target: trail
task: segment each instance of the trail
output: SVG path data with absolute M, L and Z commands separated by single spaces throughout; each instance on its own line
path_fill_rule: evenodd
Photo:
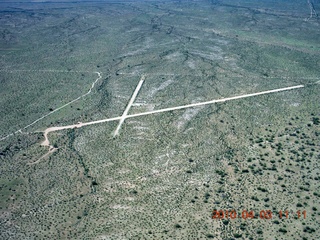
M 36 70 L 19 69 L 8 70 L 10 69 L 1 69 L 0 72 L 8 72 L 12 73 L 17 72 L 49 72 L 66 73 L 92 73 L 92 71 L 85 71 L 69 70 L 60 70 L 52 69 Z
M 292 79 L 312 80 L 316 80 L 320 79 L 319 77 L 293 77 L 287 76 L 289 77 L 275 76 L 267 76 L 269 77 L 257 75 L 255 76 L 250 77 L 250 79 Z M 204 77 L 204 75 L 202 74 L 190 74 L 172 73 L 149 73 L 146 75 L 151 76 L 171 76 L 176 77 L 174 76 L 181 77 Z M 116 74 L 120 75 L 127 76 L 141 76 L 141 73 L 124 73 L 119 72 Z M 244 76 L 234 75 L 230 75 L 227 77 L 234 78 L 244 78 Z
M 93 72 L 95 73 L 99 76 L 98 77 L 92 84 L 88 92 L 71 101 L 48 113 L 37 119 L 31 123 L 20 129 L 6 136 L 1 138 L 0 141 L 4 140 L 9 137 L 20 132 L 21 134 L 22 132 L 22 130 L 26 129 L 33 125 L 52 114 L 64 108 L 73 103 L 90 94 L 95 86 L 96 82 L 100 80 L 102 76 L 100 72 Z M 67 71 L 51 70 L 24 70 L 26 71 L 30 71 L 49 72 L 67 72 Z M 69 72 L 75 72 L 79 73 L 82 71 L 68 71 Z M 25 71 L 23 70 L 15 70 L 18 71 Z M 81 72 L 85 72 L 87 71 L 83 71 Z
M 123 115 L 118 117 L 110 118 L 84 123 L 79 123 L 77 124 L 58 127 L 52 127 L 48 128 L 44 131 L 44 135 L 45 141 L 40 145 L 46 146 L 50 146 L 50 143 L 48 137 L 48 133 L 68 129 L 79 128 L 85 126 L 97 124 L 107 122 L 120 120 L 121 121 L 128 118 L 133 118 L 143 116 L 171 111 L 184 109 L 188 108 L 201 106 L 216 103 L 229 101 L 239 99 L 262 95 L 279 92 L 302 88 L 305 86 L 303 85 L 296 85 L 298 86 L 293 86 L 289 87 L 270 90 L 254 93 L 231 97 L 208 101 L 185 105 L 180 106 L 161 109 L 147 112 L 140 113 L 129 115 Z M 141 86 L 140 85 L 139 90 L 137 86 L 137 88 L 139 92 Z
M 36 161 L 34 162 L 30 162 L 26 164 L 30 166 L 31 165 L 33 165 L 39 163 L 41 160 L 47 157 L 51 154 L 57 150 L 59 149 L 57 148 L 55 148 L 50 146 L 50 148 L 48 152 L 41 157 Z

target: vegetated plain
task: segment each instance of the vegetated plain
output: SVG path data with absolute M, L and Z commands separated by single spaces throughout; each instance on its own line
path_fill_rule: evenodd
M 300 1 L 263 2 L 259 1 L 224 1 L 150 2 L 43 3 L 1 3 L 0 33 L 1 138 L 20 129 L 42 116 L 86 93 L 100 72 L 102 77 L 89 95 L 52 114 L 28 128 L 0 142 L 1 175 L 0 190 L 0 236 L 4 239 L 49 238 L 92 239 L 234 239 L 319 239 L 319 199 L 320 195 L 319 176 L 320 139 L 319 134 L 320 71 L 319 18 L 306 19 L 309 15 L 308 5 Z M 136 113 L 214 99 L 303 84 L 305 88 L 205 106 L 129 119 L 125 121 L 117 138 L 112 137 L 118 122 L 101 124 L 65 131 L 50 133 L 50 142 L 59 149 L 47 157 L 41 158 L 49 150 L 39 145 L 43 139 L 41 132 L 48 127 L 120 116 L 143 73 L 147 76 L 130 113 Z M 211 219 L 213 209 L 236 210 L 240 217 L 243 210 L 254 211 L 258 216 L 261 210 L 272 210 L 273 219 Z M 280 210 L 289 212 L 289 218 L 278 219 Z M 306 218 L 297 215 L 297 210 L 306 211 Z

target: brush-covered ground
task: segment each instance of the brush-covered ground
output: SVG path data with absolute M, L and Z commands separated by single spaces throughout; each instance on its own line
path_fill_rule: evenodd
M 319 239 L 320 213 L 320 186 L 319 182 L 320 134 L 320 42 L 319 19 L 309 17 L 309 6 L 302 1 L 219 1 L 179 1 L 44 3 L 0 3 L 0 104 L 0 136 L 6 138 L 0 141 L 0 239 L 260 239 Z M 147 77 L 129 114 L 304 84 L 304 88 L 241 99 L 199 107 L 126 119 L 117 137 L 112 137 L 118 122 L 98 124 L 76 129 L 49 133 L 50 143 L 58 149 L 48 156 L 48 148 L 39 145 L 44 140 L 41 131 L 51 126 L 59 126 L 120 116 L 143 74 Z M 212 219 L 213 210 L 237 211 L 237 218 Z M 90 93 L 58 111 L 54 110 L 87 93 L 98 76 L 97 71 L 102 75 Z M 243 210 L 253 211 L 255 218 L 241 219 Z M 260 219 L 260 211 L 272 211 L 272 219 Z M 25 127 L 50 112 L 54 112 L 31 126 Z M 315 2 L 314 7 L 319 10 L 319 3 Z

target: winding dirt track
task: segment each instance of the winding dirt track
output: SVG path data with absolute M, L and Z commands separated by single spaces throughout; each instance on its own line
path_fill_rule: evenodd
M 95 86 L 96 82 L 100 80 L 102 76 L 100 72 L 93 72 L 97 74 L 98 74 L 98 78 L 93 82 L 88 92 L 69 102 L 59 107 L 37 119 L 31 123 L 24 127 L 18 130 L 13 133 L 9 134 L 6 136 L 1 138 L 0 141 L 5 139 L 17 133 L 22 133 L 22 130 L 24 130 L 35 124 L 41 120 L 58 111 L 77 101 L 86 96 L 90 94 Z M 38 71 L 39 72 L 65 72 L 67 71 L 51 70 L 25 70 L 29 72 L 35 71 L 34 72 Z M 81 71 L 68 71 L 70 72 L 74 72 L 81 73 Z M 24 71 L 22 70 L 14 70 L 17 71 Z M 82 72 L 86 72 L 88 71 L 84 71 Z
M 50 146 L 50 143 L 48 137 L 48 133 L 67 129 L 80 128 L 86 126 L 113 121 L 117 121 L 118 120 L 123 121 L 128 118 L 132 118 L 136 117 L 149 115 L 159 113 L 171 111 L 178 110 L 205 105 L 221 102 L 224 102 L 238 99 L 251 97 L 261 95 L 279 92 L 302 88 L 305 86 L 303 85 L 297 85 L 289 87 L 270 90 L 254 93 L 237 96 L 208 101 L 185 105 L 174 107 L 157 110 L 146 112 L 129 115 L 125 115 L 117 117 L 104 119 L 85 123 L 79 123 L 77 124 L 58 127 L 52 127 L 48 128 L 44 131 L 44 135 L 45 141 L 40 144 L 43 146 Z M 130 101 L 128 105 L 129 105 L 131 101 Z

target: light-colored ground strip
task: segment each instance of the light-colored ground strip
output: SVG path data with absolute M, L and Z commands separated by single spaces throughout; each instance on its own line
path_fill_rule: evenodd
M 71 71 L 65 70 L 48 69 L 38 70 L 30 70 L 24 69 L 26 70 L 22 69 L 0 69 L 0 72 L 7 72 L 11 73 L 18 72 L 49 72 L 66 73 L 92 73 L 92 71 L 85 71 L 69 70 Z
M 95 73 L 99 76 L 98 77 L 92 84 L 88 92 L 69 102 L 61 106 L 37 119 L 31 123 L 24 127 L 0 139 L 1 140 L 3 140 L 13 135 L 18 133 L 22 133 L 22 130 L 24 130 L 35 124 L 43 119 L 56 112 L 79 100 L 84 97 L 90 94 L 95 86 L 96 82 L 100 80 L 102 76 L 100 72 L 93 72 Z M 51 70 L 38 70 L 36 71 L 51 72 L 65 72 L 67 71 Z M 22 71 L 24 70 L 20 70 L 18 71 Z M 32 71 L 34 70 L 30 70 L 28 71 Z M 75 71 L 73 72 L 77 72 L 79 71 Z
M 125 110 L 122 115 L 118 125 L 115 131 L 113 136 L 115 137 L 116 136 L 119 134 L 119 131 L 123 123 L 126 118 L 129 111 L 132 105 L 142 86 L 145 79 L 145 75 L 142 75 L 142 76 L 132 96 Z
M 293 80 L 293 79 L 312 80 L 316 80 L 320 79 L 319 77 L 284 77 L 278 76 L 280 77 L 274 76 L 260 76 L 256 75 L 258 76 L 251 76 L 250 79 L 289 79 Z M 181 77 L 185 76 L 196 77 L 204 77 L 204 75 L 202 74 L 190 74 L 172 73 L 148 73 L 147 75 L 152 77 L 153 76 L 169 76 L 175 77 L 173 76 Z M 132 76 L 141 76 L 141 74 L 140 72 L 134 73 L 136 72 L 128 73 L 124 73 L 118 72 L 117 75 L 122 75 L 127 76 L 125 75 Z M 235 76 L 229 75 L 226 77 L 231 78 L 245 78 L 245 76 L 241 76 L 237 75 Z
M 47 157 L 51 154 L 57 150 L 58 150 L 58 148 L 50 147 L 49 151 L 41 157 L 36 161 L 34 162 L 30 162 L 26 164 L 29 165 L 33 165 L 38 163 L 43 159 Z
M 136 117 L 149 115 L 153 114 L 166 112 L 171 111 L 184 109 L 193 107 L 197 107 L 201 106 L 220 102 L 224 102 L 239 99 L 246 98 L 256 96 L 273 93 L 291 90 L 295 89 L 302 88 L 305 86 L 303 85 L 296 85 L 298 86 L 293 86 L 289 87 L 270 90 L 255 93 L 242 95 L 228 98 L 224 98 L 220 99 L 197 103 L 185 105 L 174 107 L 162 109 L 146 112 L 129 115 L 126 115 L 125 119 L 126 118 L 134 118 Z M 117 117 L 105 119 L 84 123 L 80 123 L 72 125 L 57 127 L 53 127 L 47 128 L 44 132 L 45 141 L 40 145 L 46 146 L 50 146 L 50 143 L 48 138 L 48 134 L 51 132 L 63 130 L 68 129 L 79 128 L 85 126 L 101 123 L 119 120 L 123 119 L 123 116 L 119 116 L 121 117 Z
M 117 117 L 105 119 L 94 121 L 85 123 L 79 122 L 81 123 L 65 126 L 57 127 L 53 127 L 47 128 L 44 132 L 45 141 L 40 145 L 46 146 L 50 146 L 50 143 L 48 139 L 48 135 L 51 131 L 52 132 L 63 130 L 76 128 L 80 128 L 84 126 L 87 126 L 102 123 L 114 121 L 120 120 L 123 117 L 119 116 L 121 117 Z M 128 116 L 130 116 L 129 114 Z
M 184 109 L 192 107 L 196 107 L 215 103 L 228 101 L 233 100 L 261 95 L 290 90 L 304 87 L 304 85 L 299 85 L 295 86 L 277 89 L 265 91 L 249 94 L 242 95 L 228 98 L 223 98 L 221 99 L 208 101 L 185 105 L 174 107 L 156 110 L 148 112 L 140 113 L 126 116 L 128 117 L 126 118 L 131 118 L 135 117 L 148 115 L 158 113 L 166 112 L 171 111 Z

